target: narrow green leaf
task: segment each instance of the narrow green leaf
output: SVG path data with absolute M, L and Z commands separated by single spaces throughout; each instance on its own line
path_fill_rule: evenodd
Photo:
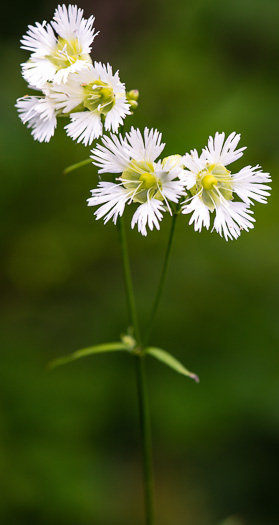
M 175 371 L 188 377 L 195 380 L 196 383 L 199 383 L 199 377 L 195 374 L 186 369 L 177 359 L 167 352 L 161 349 L 153 347 L 149 347 L 144 350 L 147 354 L 151 355 L 166 365 L 175 370 Z
M 63 174 L 66 175 L 71 172 L 90 163 L 92 163 L 92 159 L 90 158 L 85 160 L 84 160 L 69 166 L 68 167 L 64 169 Z
M 109 343 L 97 345 L 76 351 L 64 357 L 58 358 L 49 363 L 48 368 L 52 369 L 58 366 L 63 365 L 75 360 L 88 356 L 95 354 L 108 352 L 119 351 L 129 351 L 129 347 L 127 345 L 120 342 L 114 343 Z

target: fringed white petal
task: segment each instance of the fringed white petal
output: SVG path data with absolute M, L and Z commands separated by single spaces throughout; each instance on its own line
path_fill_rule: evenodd
M 53 20 L 51 23 L 57 34 L 62 38 L 66 40 L 77 38 L 82 48 L 82 53 L 90 53 L 91 49 L 91 45 L 95 37 L 99 33 L 95 33 L 93 26 L 95 18 L 91 15 L 89 19 L 83 19 L 83 9 L 78 8 L 76 5 L 69 5 L 67 8 L 65 4 L 60 5 L 56 8 Z
M 55 78 L 56 68 L 49 60 L 41 59 L 37 59 L 35 58 L 31 60 L 21 64 L 22 70 L 22 74 L 23 78 L 27 81 L 27 83 L 33 86 L 38 89 L 42 89 L 46 82 L 51 81 Z
M 162 202 L 158 200 L 154 199 L 150 199 L 145 203 L 140 205 L 137 209 L 132 218 L 131 225 L 132 229 L 137 223 L 138 230 L 143 236 L 147 236 L 147 231 L 146 226 L 148 225 L 149 229 L 153 230 L 154 225 L 159 231 L 160 227 L 160 222 L 163 216 L 164 207 Z
M 261 203 L 267 203 L 267 198 L 270 194 L 269 190 L 272 188 L 266 184 L 271 182 L 271 178 L 269 173 L 262 172 L 261 167 L 257 165 L 256 167 L 249 166 L 245 167 L 238 173 L 233 176 L 233 189 L 238 196 L 247 204 L 253 204 L 253 200 L 257 201 Z
M 87 200 L 88 206 L 92 206 L 101 205 L 95 212 L 96 219 L 104 218 L 104 223 L 107 223 L 111 218 L 116 225 L 117 218 L 123 214 L 126 202 L 129 200 L 131 192 L 123 187 L 119 184 L 116 184 L 103 181 L 99 183 L 97 188 L 91 191 L 92 197 Z
M 183 174 L 182 172 L 181 178 L 184 182 L 184 184 L 187 190 L 189 190 L 195 186 L 197 178 L 197 175 L 194 173 L 187 170 L 184 170 Z
M 125 93 L 121 96 L 117 96 L 113 107 L 106 116 L 105 121 L 105 129 L 113 131 L 115 134 L 118 130 L 118 128 L 124 124 L 124 120 L 123 120 L 126 116 L 131 114 L 130 110 L 130 106 L 126 98 Z
M 225 134 L 223 131 L 222 133 L 216 132 L 214 138 L 210 136 L 208 142 L 208 146 L 204 148 L 203 152 L 205 156 L 206 160 L 209 164 L 221 164 L 224 166 L 228 165 L 237 160 L 243 155 L 243 151 L 247 148 L 243 147 L 237 150 L 236 149 L 237 146 L 241 137 L 241 135 L 234 132 L 229 135 L 225 142 Z
M 195 174 L 197 174 L 205 168 L 205 162 L 206 162 L 203 154 L 199 157 L 197 150 L 193 150 L 189 153 L 191 154 L 187 153 L 182 157 L 182 163 L 186 169 Z
M 83 70 L 87 70 L 91 64 L 91 60 L 89 56 L 87 60 L 76 60 L 74 63 L 67 67 L 59 69 L 56 71 L 53 77 L 53 82 L 58 83 L 56 84 L 66 83 L 70 74 L 77 74 L 81 72 Z
M 246 204 L 238 202 L 228 202 L 226 206 L 219 205 L 216 209 L 216 215 L 213 228 L 222 236 L 224 235 L 226 241 L 229 239 L 236 239 L 240 234 L 242 229 L 248 231 L 255 226 L 252 224 L 256 220 L 251 216 L 253 213 Z
M 143 138 L 139 129 L 134 129 L 132 126 L 130 133 L 126 133 L 126 138 L 129 144 L 130 150 L 130 157 L 138 161 L 154 162 L 164 149 L 165 145 L 161 143 L 162 135 L 156 130 L 145 128 Z
M 67 133 L 72 139 L 77 140 L 78 143 L 81 142 L 86 146 L 92 144 L 93 140 L 99 137 L 102 133 L 102 124 L 100 116 L 98 112 L 93 112 L 85 111 L 83 112 L 72 113 L 70 116 L 72 122 L 65 127 Z
M 42 23 L 44 24 L 36 23 L 35 27 L 29 24 L 27 34 L 22 37 L 21 43 L 21 47 L 32 52 L 32 58 L 37 58 L 44 57 L 51 54 L 56 45 L 56 37 L 52 28 L 50 24 Z
M 95 148 L 91 151 L 92 155 L 93 163 L 100 168 L 98 173 L 121 173 L 125 170 L 128 165 L 130 161 L 130 153 L 127 142 L 123 139 L 121 135 L 118 136 L 111 134 L 110 137 L 104 136 L 102 137 L 102 141 L 103 145 L 98 143 Z
M 210 213 L 208 208 L 203 202 L 199 195 L 196 195 L 190 199 L 186 200 L 182 208 L 182 213 L 185 214 L 192 213 L 189 223 L 190 225 L 194 223 L 194 227 L 195 231 L 201 232 L 202 226 L 209 230 L 210 224 Z
M 164 198 L 175 203 L 177 203 L 179 200 L 181 196 L 185 195 L 184 184 L 182 181 L 170 181 L 164 183 L 162 189 L 162 194 Z
M 50 100 L 46 97 L 27 96 L 17 100 L 16 107 L 19 113 L 19 116 L 24 124 L 27 124 L 27 127 L 32 129 L 31 133 L 34 139 L 40 142 L 49 142 L 50 138 L 54 135 L 57 123 L 55 109 Z
M 70 75 L 68 84 L 52 84 L 51 87 L 49 96 L 54 102 L 57 109 L 62 110 L 63 113 L 70 113 L 78 106 L 83 103 L 83 89 L 79 82 L 71 82 L 72 75 Z

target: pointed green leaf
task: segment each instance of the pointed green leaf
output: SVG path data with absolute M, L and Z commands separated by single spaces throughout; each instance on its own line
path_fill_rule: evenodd
M 186 369 L 177 359 L 167 352 L 161 349 L 153 347 L 149 347 L 144 350 L 147 354 L 151 355 L 166 365 L 175 370 L 175 371 L 188 377 L 195 380 L 198 384 L 199 382 L 199 377 L 195 374 Z
M 64 357 L 58 358 L 49 363 L 48 368 L 51 369 L 78 359 L 95 354 L 108 352 L 119 351 L 129 351 L 129 347 L 127 345 L 120 342 L 116 342 L 114 343 L 109 343 L 97 345 L 76 351 Z
M 66 175 L 71 172 L 90 163 L 92 163 L 92 159 L 90 158 L 89 158 L 69 166 L 68 167 L 64 169 L 63 174 Z

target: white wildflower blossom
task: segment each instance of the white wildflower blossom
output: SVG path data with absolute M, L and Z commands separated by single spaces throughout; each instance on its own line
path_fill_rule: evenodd
M 94 139 L 99 137 L 103 132 L 103 123 L 106 130 L 117 132 L 120 125 L 123 125 L 123 120 L 130 112 L 130 106 L 127 100 L 125 90 L 125 85 L 120 82 L 118 70 L 114 75 L 109 64 L 105 65 L 101 63 L 96 62 L 78 74 L 73 74 L 69 75 L 67 84 L 53 85 L 52 92 L 52 97 L 56 104 L 57 108 L 60 108 L 63 113 L 70 113 L 71 123 L 65 127 L 68 135 L 78 142 L 82 142 L 86 145 L 91 144 Z
M 49 88 L 46 84 L 43 89 L 43 94 L 40 96 L 25 96 L 17 100 L 16 105 L 20 118 L 24 124 L 27 124 L 27 127 L 32 129 L 31 133 L 34 139 L 40 142 L 49 142 L 50 139 L 54 134 L 57 124 L 57 111 L 54 102 L 49 96 Z
M 216 212 L 213 227 L 217 232 L 227 240 L 239 237 L 242 228 L 247 231 L 252 228 L 255 221 L 251 214 L 250 206 L 254 200 L 265 203 L 270 189 L 266 184 L 271 181 L 269 173 L 262 173 L 260 166 L 253 167 L 249 166 L 234 174 L 225 167 L 241 157 L 245 148 L 236 149 L 241 136 L 233 133 L 225 140 L 225 134 L 216 132 L 214 139 L 210 136 L 208 146 L 204 148 L 200 157 L 195 149 L 181 158 L 185 168 L 184 175 L 185 186 L 191 195 L 182 206 L 182 213 L 192 214 L 189 224 L 194 223 L 195 231 L 201 231 L 202 227 L 210 228 L 210 213 Z M 235 193 L 242 202 L 233 202 Z
M 40 88 L 47 82 L 53 81 L 58 84 L 62 82 L 66 82 L 69 74 L 81 71 L 92 63 L 89 53 L 91 52 L 91 45 L 96 35 L 93 25 L 94 21 L 93 15 L 88 19 L 83 19 L 83 10 L 74 5 L 64 6 L 66 5 L 60 5 L 56 8 L 52 23 L 36 23 L 35 26 L 29 25 L 28 30 L 26 34 L 21 41 L 22 48 L 31 51 L 31 56 L 29 60 L 22 64 L 22 70 L 23 76 L 28 83 Z
M 171 212 L 170 202 L 177 203 L 180 197 L 185 194 L 184 185 L 180 178 L 183 171 L 178 162 L 171 158 L 164 161 L 155 161 L 161 153 L 165 145 L 161 143 L 161 134 L 156 130 L 149 130 L 145 128 L 143 137 L 138 129 L 131 128 L 131 131 L 123 137 L 114 135 L 102 138 L 102 144 L 98 144 L 92 152 L 93 163 L 100 168 L 98 173 L 113 173 L 121 174 L 118 178 L 116 183 L 100 181 L 97 188 L 92 191 L 92 197 L 88 199 L 88 206 L 99 206 L 95 213 L 97 219 L 104 218 L 105 223 L 112 218 L 115 224 L 118 217 L 122 215 L 126 204 L 135 203 L 139 205 L 133 216 L 131 224 L 132 228 L 137 224 L 138 230 L 142 235 L 147 235 L 147 225 L 151 231 L 154 226 L 159 230 L 161 220 L 165 211 Z

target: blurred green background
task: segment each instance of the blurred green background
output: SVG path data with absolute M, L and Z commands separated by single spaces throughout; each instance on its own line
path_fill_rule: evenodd
M 95 27 L 101 31 L 93 46 L 92 58 L 110 62 L 128 88 L 140 89 L 140 109 L 126 121 L 126 125 L 157 127 L 163 134 L 167 155 L 205 146 L 209 135 L 219 131 L 243 133 L 241 145 L 249 148 L 236 167 L 259 164 L 273 175 L 273 189 L 268 206 L 255 205 L 256 228 L 233 242 L 226 242 L 215 233 L 195 233 L 186 215 L 179 219 L 165 290 L 151 342 L 172 352 L 201 377 L 199 386 L 150 359 L 147 364 L 151 402 L 156 478 L 156 508 L 158 525 L 278 525 L 279 410 L 278 355 L 279 328 L 278 323 L 278 187 L 279 4 L 277 0 L 236 0 L 227 4 L 220 0 L 158 1 L 99 0 L 79 3 L 87 16 L 96 15 Z M 136 393 L 133 360 L 124 355 L 96 356 L 47 373 L 45 364 L 51 359 L 89 345 L 117 339 L 128 326 L 117 231 L 114 225 L 95 221 L 86 201 L 97 181 L 96 169 L 90 165 L 64 177 L 63 168 L 88 157 L 90 149 L 76 144 L 65 134 L 62 124 L 49 144 L 37 144 L 18 118 L 14 106 L 16 99 L 28 92 L 20 73 L 20 64 L 30 56 L 19 47 L 19 40 L 33 22 L 51 19 L 57 3 L 52 1 L 6 4 L 2 23 L 1 140 L 1 319 L 0 522 L 4 525 L 141 525 L 143 520 L 141 477 Z M 170 221 L 166 216 L 160 229 L 143 238 L 135 231 L 128 232 L 141 324 L 146 323 L 162 262 Z

